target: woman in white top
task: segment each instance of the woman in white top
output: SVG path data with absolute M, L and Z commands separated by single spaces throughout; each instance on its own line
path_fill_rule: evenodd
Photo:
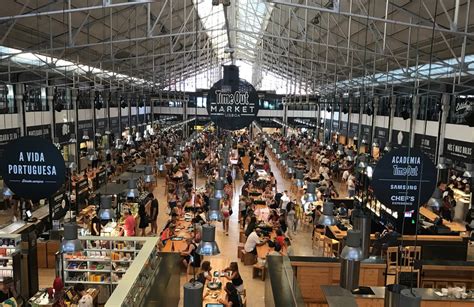
M 226 195 L 225 199 L 222 201 L 221 205 L 221 209 L 223 216 L 223 226 L 225 234 L 226 235 L 228 236 L 229 227 L 229 223 L 231 207 L 231 203 L 230 199 Z

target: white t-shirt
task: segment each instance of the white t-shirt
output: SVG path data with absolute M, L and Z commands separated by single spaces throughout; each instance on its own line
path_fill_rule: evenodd
M 248 237 L 246 241 L 244 246 L 244 250 L 247 252 L 251 252 L 257 247 L 255 246 L 261 242 L 259 237 L 255 231 L 253 231 Z
M 350 174 L 348 170 L 345 170 L 343 173 L 342 178 L 343 180 L 347 180 L 349 176 L 349 174 Z
M 78 302 L 78 307 L 93 307 L 93 299 L 91 295 L 89 294 L 87 294 L 80 298 L 80 300 Z
M 290 200 L 290 199 L 286 193 L 283 193 L 282 197 L 281 198 L 281 209 L 286 209 L 286 206 Z

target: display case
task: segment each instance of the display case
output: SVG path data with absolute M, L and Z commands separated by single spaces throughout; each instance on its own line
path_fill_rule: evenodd
M 139 253 L 143 245 L 143 239 L 111 237 L 109 238 L 97 237 L 80 237 L 84 247 L 83 251 L 75 253 L 63 253 L 62 256 L 63 277 L 65 285 L 73 285 L 79 283 L 90 285 L 107 285 L 111 293 L 114 290 L 116 285 L 120 282 L 134 260 Z
M 20 273 L 19 262 L 21 261 L 21 257 L 20 253 L 21 249 L 20 245 L 21 241 L 21 235 L 13 234 L 0 234 L 0 282 L 6 277 L 11 277 L 15 281 L 20 279 Z

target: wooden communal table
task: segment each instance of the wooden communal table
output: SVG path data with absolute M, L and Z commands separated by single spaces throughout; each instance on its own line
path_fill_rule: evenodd
M 225 277 L 220 275 L 224 275 L 219 273 L 219 277 L 214 277 L 214 272 L 221 272 L 231 264 L 227 258 L 216 258 L 218 259 L 210 258 L 213 276 L 213 280 L 221 281 L 222 285 L 220 289 L 212 290 L 207 287 L 208 281 L 205 283 L 203 291 L 204 298 L 203 301 L 203 307 L 207 304 L 219 304 L 218 300 L 221 298 L 225 298 L 226 294 L 225 290 L 224 290 L 226 283 L 230 281 Z
M 192 223 L 184 220 L 185 219 L 180 219 L 179 221 L 178 219 L 177 227 L 180 229 L 175 231 L 176 237 L 181 237 L 184 239 L 177 241 L 170 239 L 168 240 L 162 250 L 162 252 L 182 252 L 186 250 L 188 246 L 186 240 L 187 239 L 192 237 L 192 235 L 188 230 L 188 228 L 191 224 Z
M 450 222 L 446 220 L 443 219 L 443 225 L 449 228 L 450 228 L 451 231 L 456 232 L 464 232 L 466 231 L 466 227 L 462 223 L 454 222 Z M 439 217 L 438 215 L 429 210 L 424 207 L 420 207 L 419 209 L 419 213 L 428 219 L 432 221 Z

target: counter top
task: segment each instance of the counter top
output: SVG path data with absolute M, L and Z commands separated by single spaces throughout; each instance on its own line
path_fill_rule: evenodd
M 347 298 L 343 301 L 346 303 L 344 306 L 351 306 L 352 302 L 356 303 L 355 302 L 355 298 L 380 299 L 385 299 L 385 287 L 369 287 L 375 294 L 363 295 L 354 295 L 349 291 L 338 286 L 332 285 L 322 285 L 321 288 L 330 306 L 341 306 L 333 304 L 335 297 L 342 297 Z M 427 288 L 414 288 L 412 291 L 422 298 L 422 301 L 445 301 L 468 302 L 474 302 L 474 298 L 461 299 L 457 299 L 453 297 L 445 297 L 439 296 L 435 293 L 435 289 Z

